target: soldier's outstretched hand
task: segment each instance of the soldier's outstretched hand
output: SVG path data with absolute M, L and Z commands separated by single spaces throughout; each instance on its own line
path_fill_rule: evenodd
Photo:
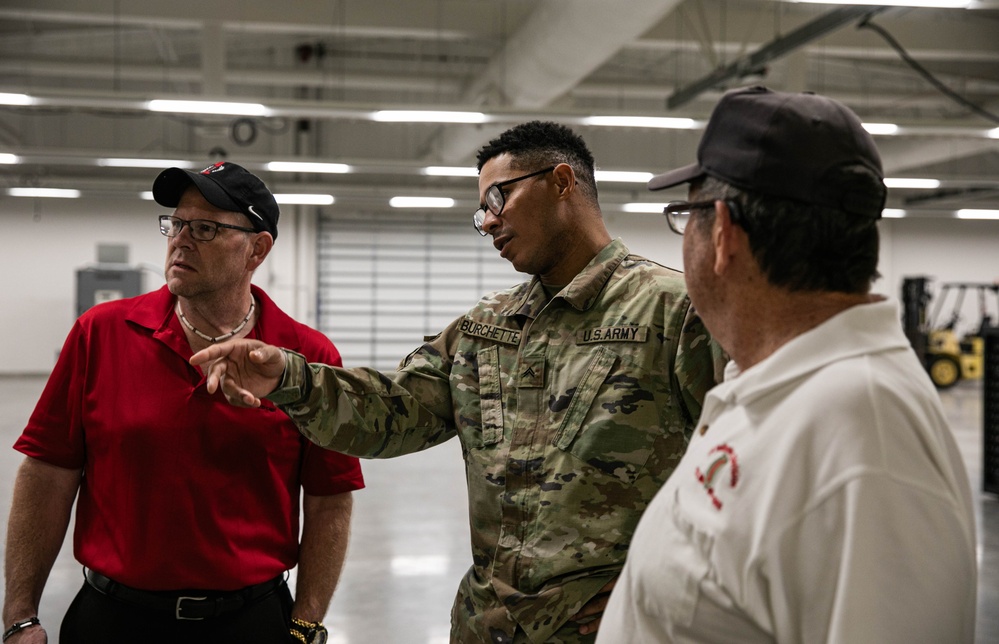
M 260 407 L 260 398 L 274 391 L 277 387 L 284 372 L 286 361 L 284 353 L 280 348 L 255 340 L 240 339 L 213 345 L 194 354 L 189 361 L 196 366 L 205 366 L 208 392 L 213 393 L 220 388 L 229 402 L 235 406 Z

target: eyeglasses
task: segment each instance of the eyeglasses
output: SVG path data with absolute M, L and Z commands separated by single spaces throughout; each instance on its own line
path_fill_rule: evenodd
M 258 232 L 251 228 L 237 226 L 206 220 L 197 219 L 188 221 L 172 216 L 163 215 L 159 217 L 160 232 L 166 237 L 175 237 L 180 234 L 184 226 L 188 226 L 192 238 L 198 241 L 211 241 L 216 237 L 219 228 L 225 228 L 252 233 Z
M 683 235 L 688 224 L 692 216 L 694 210 L 714 207 L 715 200 L 707 200 L 698 202 L 677 201 L 668 203 L 663 210 L 663 214 L 666 216 L 670 229 L 677 234 Z
M 485 191 L 484 204 L 473 214 L 473 225 L 478 233 L 482 236 L 489 234 L 483 229 L 487 209 L 495 215 L 493 216 L 499 217 L 505 205 L 506 197 L 503 191 L 503 187 L 526 179 L 547 173 L 555 169 L 556 165 L 540 170 L 515 178 L 493 184 Z
M 677 234 L 683 235 L 695 210 L 713 208 L 717 199 L 696 202 L 678 201 L 668 203 L 663 210 L 663 214 L 666 216 L 670 229 Z M 742 215 L 738 204 L 732 200 L 725 200 L 726 205 L 728 206 L 732 222 L 738 225 L 748 232 L 749 230 L 748 223 Z

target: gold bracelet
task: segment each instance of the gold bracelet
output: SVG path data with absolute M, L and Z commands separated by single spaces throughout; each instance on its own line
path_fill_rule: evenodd
M 326 644 L 328 637 L 328 632 L 322 622 L 310 622 L 297 618 L 292 618 L 290 632 L 297 639 L 305 644 Z M 320 638 L 316 639 L 317 635 Z

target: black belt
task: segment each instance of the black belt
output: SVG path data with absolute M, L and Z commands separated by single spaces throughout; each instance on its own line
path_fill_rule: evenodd
M 90 585 L 101 593 L 127 603 L 144 608 L 171 613 L 177 620 L 201 620 L 240 610 L 247 605 L 272 593 L 285 583 L 283 575 L 262 583 L 233 592 L 189 591 L 190 595 L 181 595 L 177 593 L 144 591 L 128 587 L 85 567 L 85 578 Z

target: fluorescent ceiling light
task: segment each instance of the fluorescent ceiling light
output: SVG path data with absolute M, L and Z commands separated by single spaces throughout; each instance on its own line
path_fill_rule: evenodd
M 882 218 L 904 218 L 906 215 L 906 211 L 902 209 L 885 208 L 882 212 Z
M 32 105 L 36 102 L 34 98 L 26 94 L 12 93 L 0 93 L 0 104 L 5 105 Z
M 595 179 L 598 181 L 632 183 L 647 183 L 654 175 L 650 172 L 607 171 L 598 171 L 595 171 Z
M 479 173 L 475 167 L 436 166 L 430 166 L 423 169 L 422 173 L 426 175 L 433 176 L 471 177 L 477 177 Z
M 662 214 L 666 204 L 664 203 L 643 203 L 636 202 L 632 203 L 625 203 L 622 208 L 623 212 L 642 213 L 651 213 Z
M 390 199 L 389 203 L 391 207 L 400 208 L 450 208 L 454 206 L 454 199 L 450 198 L 397 196 Z
M 798 2 L 822 4 L 855 5 L 870 5 L 875 4 L 879 6 L 896 6 L 930 8 L 967 8 L 972 4 L 972 0 L 878 0 L 872 3 L 872 0 L 794 0 Z
M 267 116 L 271 111 L 262 104 L 214 101 L 174 100 L 153 99 L 147 103 L 147 108 L 152 111 L 161 112 L 212 114 L 240 116 Z
M 11 188 L 7 190 L 10 196 L 23 197 L 69 198 L 79 198 L 81 194 L 79 190 L 67 189 L 36 188 Z
M 584 125 L 620 127 L 634 127 L 676 129 L 692 129 L 698 126 L 697 121 L 687 118 L 657 117 L 611 116 L 592 116 L 581 119 Z
M 871 135 L 889 135 L 896 134 L 899 128 L 896 124 L 886 123 L 863 123 L 862 125 Z
M 279 193 L 274 195 L 275 201 L 279 204 L 319 205 L 332 205 L 335 200 L 332 195 L 324 194 L 303 194 Z
M 981 219 L 988 220 L 999 219 L 999 210 L 983 209 L 962 209 L 957 211 L 957 217 L 961 219 Z
M 989 138 L 999 139 L 999 127 L 986 131 L 988 132 L 986 133 Z
M 16 164 L 20 162 L 20 158 L 15 155 L 7 153 L 0 153 L 0 164 Z
M 335 163 L 301 162 L 270 162 L 265 164 L 266 170 L 281 172 L 300 172 L 323 173 L 333 173 L 340 174 L 350 172 L 351 168 L 347 164 Z
M 122 167 L 145 168 L 163 168 L 176 167 L 190 169 L 194 167 L 193 162 L 182 160 L 150 159 L 128 158 L 102 158 L 97 160 L 97 165 L 104 167 Z
M 147 201 L 154 201 L 154 197 L 152 192 L 150 191 L 144 191 L 140 193 L 140 199 Z
M 443 123 L 484 123 L 487 119 L 486 115 L 481 112 L 443 111 L 409 110 L 383 110 L 372 113 L 372 120 L 383 122 L 420 122 Z
M 889 188 L 927 189 L 937 189 L 940 185 L 940 181 L 933 179 L 911 178 L 884 178 L 884 185 Z

